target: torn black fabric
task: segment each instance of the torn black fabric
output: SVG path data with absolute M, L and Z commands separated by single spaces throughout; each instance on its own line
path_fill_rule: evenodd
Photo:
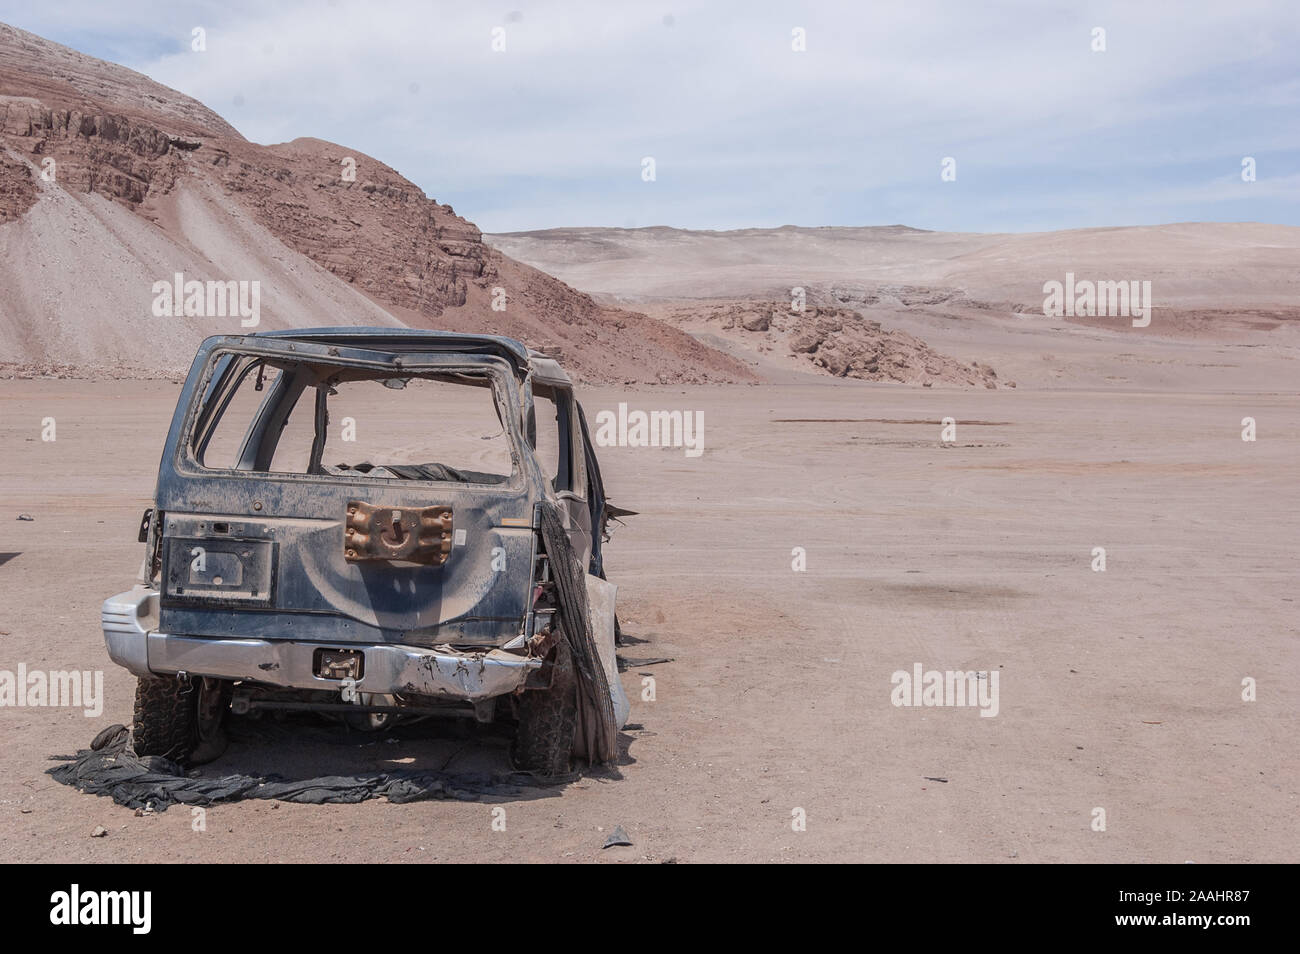
M 90 749 L 81 750 L 74 756 L 53 756 L 64 763 L 46 770 L 55 780 L 87 793 L 110 797 L 118 804 L 133 809 L 149 808 L 160 812 L 174 804 L 204 806 L 255 798 L 312 804 L 349 804 L 382 797 L 395 804 L 436 799 L 475 801 L 490 797 L 517 797 L 533 787 L 518 775 L 458 774 L 412 770 L 327 776 L 296 780 L 278 777 L 236 774 L 214 777 L 190 777 L 180 765 L 157 756 L 139 757 L 129 748 L 129 731 L 121 725 L 99 733 Z
M 617 726 L 608 682 L 591 629 L 589 619 L 585 572 L 568 538 L 558 507 L 550 502 L 541 504 L 541 533 L 556 584 L 558 608 L 562 623 L 560 630 L 568 641 L 578 678 L 579 693 L 578 726 L 575 753 L 594 763 L 610 763 L 618 758 Z

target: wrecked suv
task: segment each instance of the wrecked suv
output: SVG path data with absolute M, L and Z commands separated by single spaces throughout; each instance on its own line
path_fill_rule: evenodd
M 138 676 L 132 739 L 137 753 L 197 764 L 218 757 L 226 746 L 226 716 L 280 709 L 318 711 L 362 729 L 380 730 L 396 720 L 441 715 L 515 724 L 511 755 L 517 768 L 547 776 L 565 774 L 574 755 L 596 762 L 612 760 L 628 708 L 615 661 L 615 587 L 605 580 L 601 550 L 608 519 L 626 513 L 606 503 L 597 460 L 570 380 L 555 361 L 505 337 L 389 329 L 337 328 L 206 338 L 182 390 L 163 451 L 154 501 L 139 530 L 146 551 L 138 586 L 103 603 L 103 632 L 111 659 Z

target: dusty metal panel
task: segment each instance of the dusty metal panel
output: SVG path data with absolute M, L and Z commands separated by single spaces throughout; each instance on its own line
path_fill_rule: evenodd
M 211 606 L 224 605 L 273 606 L 276 574 L 276 544 L 269 540 L 210 535 L 168 535 L 164 539 L 161 587 L 164 597 L 171 605 L 199 600 Z
M 219 592 L 193 590 L 181 597 L 163 593 L 161 627 L 177 633 L 293 639 L 311 631 L 322 639 L 352 642 L 403 642 L 426 646 L 444 642 L 497 645 L 521 633 L 531 594 L 527 570 L 535 537 L 528 526 L 499 526 L 502 504 L 459 507 L 461 537 L 456 534 L 444 565 L 347 561 L 342 544 L 344 509 L 329 518 L 307 520 L 273 517 L 232 519 L 222 514 L 167 514 L 166 534 L 185 540 L 187 546 L 221 545 L 213 527 L 222 526 L 245 537 L 273 542 L 277 552 L 273 603 L 255 607 L 222 600 Z M 191 551 L 182 547 L 181 559 Z
M 586 577 L 588 605 L 592 636 L 609 685 L 616 727 L 621 729 L 627 722 L 630 714 L 630 703 L 618 673 L 615 638 L 615 610 L 617 586 L 589 573 Z

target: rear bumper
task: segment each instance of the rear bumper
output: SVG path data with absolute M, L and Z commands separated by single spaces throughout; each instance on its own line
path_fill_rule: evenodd
M 190 675 L 252 682 L 284 688 L 341 691 L 342 680 L 316 676 L 313 665 L 314 651 L 323 646 L 361 651 L 364 655 L 364 674 L 352 683 L 357 692 L 381 694 L 414 694 L 473 702 L 513 692 L 523 684 L 529 672 L 541 666 L 543 661 L 497 650 L 459 651 L 447 646 L 429 649 L 392 644 L 372 645 L 260 639 L 197 637 L 162 633 L 149 625 L 157 620 L 157 591 L 139 587 L 105 601 L 102 608 L 102 625 L 108 653 L 114 662 L 140 676 L 186 673 Z

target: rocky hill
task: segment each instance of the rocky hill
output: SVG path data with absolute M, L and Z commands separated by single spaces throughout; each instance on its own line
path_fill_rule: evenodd
M 340 324 L 395 324 L 511 334 L 532 346 L 561 351 L 572 372 L 588 382 L 752 380 L 744 365 L 647 316 L 599 303 L 562 282 L 485 245 L 479 229 L 377 159 L 315 138 L 268 146 L 251 143 L 204 105 L 135 73 L 0 23 L 0 278 L 8 292 L 0 308 L 0 358 L 11 365 L 144 369 L 182 366 L 200 337 L 238 327 L 229 317 L 152 315 L 153 284 L 181 271 L 187 280 L 260 282 L 262 329 Z

